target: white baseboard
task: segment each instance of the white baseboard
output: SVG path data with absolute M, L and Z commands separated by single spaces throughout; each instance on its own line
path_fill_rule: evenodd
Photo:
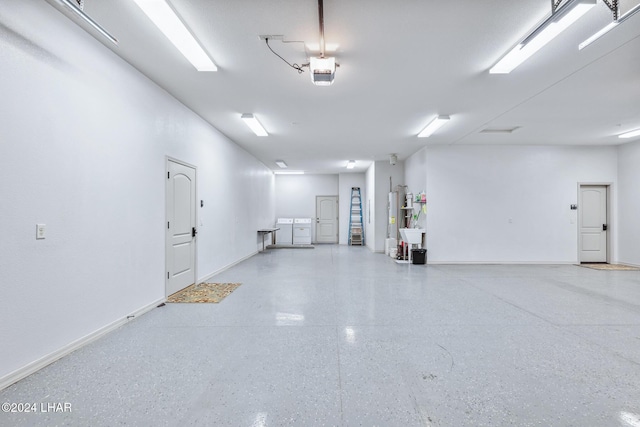
M 628 262 L 622 261 L 618 261 L 620 262 L 611 262 L 611 264 L 620 264 L 633 267 L 637 267 L 640 268 L 640 264 L 636 264 Z
M 0 378 L 0 391 L 21 380 L 76 350 L 100 338 L 137 317 L 138 317 L 155 308 L 160 304 L 166 301 L 166 298 L 162 298 L 139 309 L 127 316 L 119 319 L 77 340 L 72 342 L 58 350 L 36 360 L 17 370 L 12 372 L 5 376 Z
M 432 261 L 427 258 L 427 264 L 440 265 L 508 265 L 572 265 L 577 264 L 577 262 L 567 261 Z
M 202 278 L 198 279 L 198 283 L 202 283 L 205 282 L 216 275 L 221 273 L 246 260 L 254 256 L 260 252 L 256 251 L 232 263 L 217 270 L 213 272 L 208 274 Z

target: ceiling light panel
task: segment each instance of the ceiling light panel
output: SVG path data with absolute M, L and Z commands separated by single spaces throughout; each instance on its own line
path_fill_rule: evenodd
M 349 160 L 347 163 L 346 167 L 347 169 L 351 169 L 355 168 L 355 161 L 353 160 Z
M 444 125 L 450 120 L 449 116 L 440 115 L 433 119 L 418 135 L 419 138 L 429 137 Z
M 281 169 L 285 169 L 289 167 L 288 166 L 283 160 L 276 160 L 275 162 L 277 166 L 281 168 Z
M 625 139 L 632 138 L 640 136 L 640 129 L 638 129 L 619 135 L 619 138 Z
M 579 45 L 579 50 L 581 50 L 588 46 L 606 34 L 611 30 L 618 25 L 618 22 L 614 21 L 613 21 L 593 35 L 580 44 Z
M 596 0 L 574 0 L 568 2 L 542 24 L 531 33 L 520 43 L 509 52 L 495 65 L 490 69 L 490 73 L 495 74 L 505 74 L 510 72 L 525 61 L 557 36 L 579 19 L 587 12 L 596 5 Z
M 246 113 L 241 115 L 241 118 L 250 129 L 258 136 L 268 136 L 267 132 L 263 126 L 253 114 Z
M 279 175 L 303 175 L 304 173 L 304 171 L 274 171 L 274 174 Z
M 168 3 L 164 0 L 133 0 L 138 6 L 198 71 L 217 71 L 217 67 L 183 22 L 180 19 Z
M 593 35 L 587 39 L 579 45 L 579 49 L 581 50 L 585 48 L 606 34 L 614 28 L 628 19 L 640 11 L 640 2 L 633 7 L 627 10 L 625 5 L 624 9 L 621 4 L 618 5 L 622 14 L 617 21 L 613 21 Z

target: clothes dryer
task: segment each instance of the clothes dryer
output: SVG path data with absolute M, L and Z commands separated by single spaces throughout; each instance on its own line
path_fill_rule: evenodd
M 311 218 L 295 218 L 293 226 L 293 244 L 311 244 Z

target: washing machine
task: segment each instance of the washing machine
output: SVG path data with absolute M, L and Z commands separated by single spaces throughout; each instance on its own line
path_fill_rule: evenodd
M 276 244 L 286 244 L 291 245 L 293 242 L 293 228 L 294 218 L 278 218 L 275 227 L 280 229 L 276 233 Z
M 311 218 L 295 218 L 293 226 L 293 244 L 311 244 Z

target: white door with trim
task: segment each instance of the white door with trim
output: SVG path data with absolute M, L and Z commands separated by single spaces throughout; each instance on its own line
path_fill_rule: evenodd
M 195 283 L 196 231 L 196 169 L 173 161 L 168 159 L 166 195 L 166 266 L 167 270 L 166 295 L 170 295 L 190 285 Z
M 316 243 L 338 243 L 338 196 L 316 196 Z
M 592 186 L 580 186 L 579 218 L 580 234 L 580 262 L 607 262 L 607 186 L 596 185 Z

